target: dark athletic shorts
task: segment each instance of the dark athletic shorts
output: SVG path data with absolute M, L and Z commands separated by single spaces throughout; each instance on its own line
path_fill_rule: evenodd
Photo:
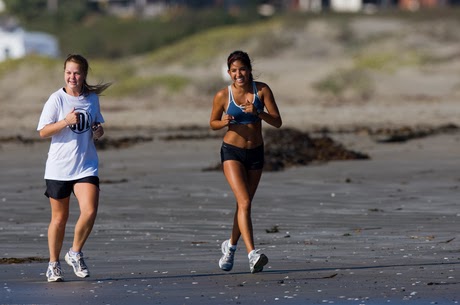
M 69 197 L 73 191 L 74 185 L 77 183 L 89 183 L 94 184 L 99 189 L 99 178 L 96 176 L 89 176 L 80 179 L 67 181 L 51 180 L 45 179 L 46 183 L 46 190 L 44 194 L 45 196 L 50 197 L 56 199 L 61 199 Z
M 259 170 L 263 168 L 264 164 L 264 146 L 263 144 L 255 148 L 251 149 L 245 149 L 241 148 L 228 144 L 224 142 L 221 147 L 221 161 L 222 163 L 227 160 L 235 160 L 241 162 L 247 170 Z

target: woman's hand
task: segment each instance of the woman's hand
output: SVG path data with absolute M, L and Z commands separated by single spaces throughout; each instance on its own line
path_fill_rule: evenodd
M 103 136 L 104 132 L 102 125 L 98 122 L 95 122 L 92 127 L 93 137 L 94 141 L 96 141 Z
M 78 124 L 79 122 L 79 113 L 77 112 L 75 112 L 75 108 L 73 108 L 71 112 L 68 113 L 64 119 L 65 123 L 66 121 L 67 126 L 74 125 Z
M 225 126 L 228 126 L 233 119 L 234 121 L 234 117 L 230 115 L 226 114 L 222 117 L 222 120 L 225 124 Z
M 253 103 L 251 103 L 248 99 L 244 105 L 243 104 L 244 108 L 243 112 L 255 115 L 257 116 L 257 110 Z
M 41 138 L 45 138 L 50 137 L 64 129 L 72 125 L 75 125 L 79 123 L 79 113 L 75 112 L 75 108 L 73 108 L 71 112 L 70 112 L 61 120 L 54 123 L 48 124 L 42 128 L 39 132 L 39 134 Z

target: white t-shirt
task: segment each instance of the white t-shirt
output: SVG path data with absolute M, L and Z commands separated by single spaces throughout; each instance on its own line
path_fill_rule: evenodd
M 104 123 L 104 120 L 100 112 L 99 98 L 97 94 L 91 93 L 86 96 L 75 97 L 68 94 L 61 88 L 50 96 L 45 104 L 41 114 L 37 129 L 38 131 L 44 128 L 47 124 L 55 123 L 65 118 L 67 114 L 75 107 L 75 112 L 79 112 L 79 124 L 66 127 L 62 130 L 51 137 L 51 142 L 47 160 L 44 179 L 67 181 L 79 179 L 90 176 L 98 176 L 98 157 L 92 136 L 92 131 L 91 126 L 96 122 Z

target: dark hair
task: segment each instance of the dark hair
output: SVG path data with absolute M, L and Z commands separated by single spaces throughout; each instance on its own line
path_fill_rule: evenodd
M 228 56 L 227 61 L 227 66 L 229 70 L 231 65 L 231 64 L 236 61 L 240 61 L 251 71 L 250 76 L 252 81 L 253 77 L 252 72 L 252 67 L 251 60 L 248 54 L 248 53 L 245 52 L 240 50 L 235 50 L 237 51 L 234 51 Z
M 85 79 L 84 80 L 82 91 L 82 94 L 86 95 L 92 92 L 93 92 L 99 95 L 100 94 L 112 84 L 110 83 L 100 83 L 96 85 L 89 85 L 86 80 L 89 68 L 89 64 L 87 60 L 82 55 L 76 54 L 69 54 L 66 59 L 64 63 L 64 70 L 68 62 L 73 62 L 78 64 L 82 70 Z

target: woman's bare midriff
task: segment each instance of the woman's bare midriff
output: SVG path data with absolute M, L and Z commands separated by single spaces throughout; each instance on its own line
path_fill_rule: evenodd
M 258 147 L 263 144 L 263 140 L 261 128 L 261 121 L 256 123 L 248 124 L 240 124 L 230 125 L 223 139 L 224 142 L 234 146 L 239 147 L 245 149 L 250 149 Z

